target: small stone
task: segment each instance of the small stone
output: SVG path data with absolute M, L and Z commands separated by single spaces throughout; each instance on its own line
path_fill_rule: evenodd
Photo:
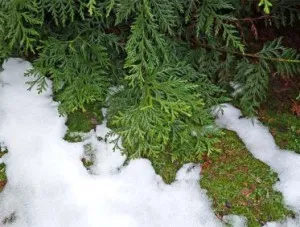
M 230 209 L 231 207 L 232 209 L 232 204 L 230 202 L 226 201 L 225 204 L 226 207 Z

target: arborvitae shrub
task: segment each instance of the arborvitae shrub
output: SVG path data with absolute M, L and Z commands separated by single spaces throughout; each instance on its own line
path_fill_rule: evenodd
M 299 73 L 299 56 L 295 50 L 282 46 L 281 37 L 266 43 L 258 50 L 254 51 L 249 43 L 250 37 L 258 38 L 257 25 L 259 21 L 264 21 L 266 26 L 293 26 L 300 17 L 298 1 L 271 0 L 249 1 L 231 0 L 104 0 L 9 0 L 0 2 L 0 58 L 3 60 L 9 56 L 20 56 L 33 60 L 34 69 L 27 72 L 35 76 L 35 80 L 30 82 L 29 86 L 37 85 L 40 92 L 47 86 L 45 78 L 50 78 L 53 82 L 53 89 L 60 103 L 60 113 L 66 114 L 80 109 L 84 111 L 86 106 L 96 102 L 108 106 L 108 118 L 114 132 L 121 136 L 125 150 L 131 157 L 154 156 L 159 152 L 169 151 L 173 160 L 180 159 L 189 160 L 206 152 L 212 151 L 218 132 L 214 126 L 210 113 L 212 106 L 227 100 L 230 84 L 237 84 L 241 92 L 234 98 L 247 114 L 253 114 L 261 102 L 265 100 L 268 87 L 268 81 L 271 73 L 292 76 Z M 111 86 L 119 87 L 112 93 L 108 92 Z

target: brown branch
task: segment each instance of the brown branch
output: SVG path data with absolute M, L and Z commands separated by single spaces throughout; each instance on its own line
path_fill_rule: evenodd
M 223 48 L 218 48 L 218 49 L 209 45 L 200 43 L 199 42 L 196 44 L 202 47 L 217 51 L 224 53 L 228 53 L 240 56 L 252 58 L 256 59 L 260 59 L 277 62 L 284 62 L 295 63 L 299 63 L 300 65 L 300 60 L 296 60 L 281 58 L 274 58 L 264 57 L 260 55 L 259 56 L 259 52 L 257 53 L 244 53 L 230 50 Z
M 249 17 L 250 18 L 246 18 L 236 19 L 240 21 L 251 22 L 256 21 L 264 19 L 267 19 L 276 18 L 275 16 L 265 15 L 262 16 L 254 18 L 251 18 Z

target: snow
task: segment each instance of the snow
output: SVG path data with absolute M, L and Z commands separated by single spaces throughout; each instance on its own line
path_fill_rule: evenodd
M 161 178 L 155 172 L 149 161 L 145 159 L 135 159 L 124 165 L 126 157 L 110 143 L 114 138 L 105 139 L 108 129 L 105 122 L 87 134 L 83 134 L 84 142 L 78 143 L 69 143 L 63 139 L 66 132 L 65 118 L 59 116 L 57 109 L 58 103 L 53 102 L 51 88 L 39 95 L 34 89 L 28 92 L 26 82 L 31 79 L 23 76 L 26 71 L 31 68 L 30 64 L 22 59 L 10 59 L 2 65 L 4 70 L 0 75 L 0 148 L 10 150 L 0 160 L 5 163 L 8 182 L 0 196 L 0 226 L 25 227 L 58 227 L 62 226 L 75 227 L 97 227 L 101 226 L 110 227 L 120 226 L 141 227 L 181 227 L 224 226 L 214 214 L 211 208 L 211 203 L 203 189 L 199 187 L 200 171 L 200 165 L 186 164 L 178 171 L 175 182 L 170 185 L 165 184 Z M 242 118 L 242 113 L 234 107 L 228 104 L 224 104 L 221 111 L 215 111 L 217 118 L 216 123 L 221 127 L 235 131 L 245 144 L 254 157 L 264 162 L 277 172 L 280 180 L 276 183 L 275 188 L 283 193 L 285 204 L 296 213 L 296 218 L 267 223 L 266 227 L 287 227 L 300 226 L 300 156 L 292 151 L 280 150 L 268 130 L 258 120 Z M 246 218 L 235 215 L 226 215 L 223 221 L 237 227 L 246 226 Z M 80 163 L 83 157 L 93 159 L 94 165 L 88 170 Z M 93 152 L 87 151 L 87 145 Z
M 278 222 L 271 222 L 267 223 L 264 227 L 299 227 L 300 225 L 300 220 L 298 215 L 295 219 L 289 218 L 286 220 Z
M 242 227 L 246 227 L 247 225 L 247 220 L 244 216 L 234 215 L 227 215 L 223 216 L 223 221 L 231 226 Z
M 230 85 L 233 89 L 234 90 L 231 95 L 232 97 L 236 97 L 237 96 L 243 92 L 243 88 L 242 84 L 235 82 L 231 81 L 230 84 Z
M 278 147 L 268 129 L 261 124 L 257 119 L 253 119 L 243 118 L 241 111 L 229 104 L 223 104 L 221 112 L 219 108 L 214 111 L 217 116 L 216 122 L 220 127 L 235 131 L 244 143 L 249 151 L 253 154 L 253 156 L 270 166 L 274 172 L 278 173 L 279 180 L 274 187 L 283 194 L 285 204 L 296 213 L 298 217 L 294 220 L 290 219 L 280 223 L 270 223 L 266 226 L 300 226 L 300 219 L 299 221 L 300 210 L 300 155 L 292 151 L 282 150 Z
M 8 182 L 0 196 L 0 226 L 27 227 L 97 227 L 101 226 L 110 227 L 118 226 L 129 227 L 159 227 L 206 226 L 211 227 L 224 225 L 216 217 L 211 208 L 211 204 L 204 190 L 200 189 L 199 182 L 200 165 L 186 164 L 178 171 L 175 182 L 170 185 L 165 184 L 160 176 L 156 175 L 153 168 L 148 160 L 142 159 L 131 160 L 127 165 L 123 165 L 125 158 L 118 150 L 114 152 L 110 143 L 97 140 L 99 136 L 103 137 L 107 129 L 105 125 L 98 126 L 96 132 L 89 132 L 84 143 L 69 143 L 63 140 L 66 131 L 65 118 L 59 116 L 57 109 L 58 103 L 53 102 L 50 87 L 46 92 L 39 94 L 33 89 L 28 92 L 25 82 L 33 78 L 24 78 L 23 73 L 32 67 L 29 62 L 12 58 L 3 64 L 4 71 L 0 75 L 1 80 L 0 93 L 0 138 L 9 151 L 1 160 L 8 166 L 6 170 Z M 89 172 L 82 166 L 81 159 L 85 155 L 83 146 L 89 143 L 96 153 L 95 158 L 95 164 Z

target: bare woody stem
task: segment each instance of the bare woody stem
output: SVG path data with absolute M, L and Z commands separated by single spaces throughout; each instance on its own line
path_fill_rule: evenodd
M 224 53 L 228 53 L 240 56 L 252 58 L 259 59 L 261 59 L 276 62 L 282 62 L 295 63 L 299 63 L 300 65 L 300 60 L 287 59 L 283 58 L 273 58 L 265 57 L 258 54 L 260 53 L 244 53 L 230 50 L 223 48 L 216 48 L 209 45 L 198 43 L 196 43 L 200 46 L 209 49 L 218 51 Z

